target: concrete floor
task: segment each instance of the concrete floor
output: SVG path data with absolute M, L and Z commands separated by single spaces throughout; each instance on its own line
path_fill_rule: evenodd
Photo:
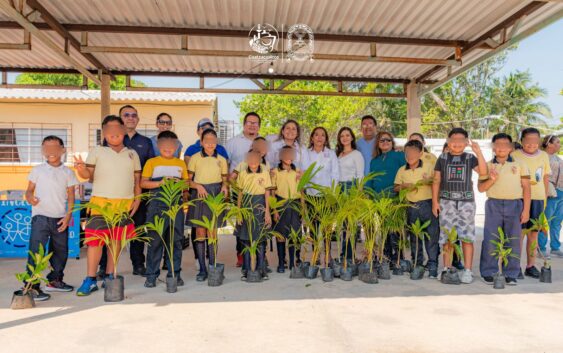
M 99 291 L 88 297 L 78 297 L 73 293 L 54 293 L 49 301 L 38 303 L 36 309 L 16 311 L 9 309 L 11 295 L 18 285 L 13 274 L 24 269 L 23 259 L 0 259 L 0 352 L 99 352 L 265 352 L 487 352 L 563 352 L 561 308 L 563 304 L 563 259 L 553 259 L 553 284 L 546 284 L 530 279 L 520 281 L 518 286 L 496 291 L 478 279 L 470 285 L 446 286 L 435 280 L 412 281 L 406 276 L 393 278 L 375 285 L 368 285 L 356 280 L 347 283 L 337 279 L 331 283 L 324 283 L 320 280 L 291 280 L 288 274 L 271 273 L 270 280 L 259 284 L 242 283 L 232 257 L 233 238 L 224 236 L 219 257 L 227 266 L 225 284 L 216 289 L 195 281 L 195 269 L 192 248 L 184 250 L 183 276 L 187 284 L 174 294 L 167 294 L 163 282 L 153 289 L 143 288 L 144 278 L 131 275 L 130 263 L 126 254 L 120 267 L 126 281 L 126 300 L 120 303 L 108 304 L 103 302 L 103 292 Z M 78 287 L 85 273 L 85 259 L 70 259 L 64 280 Z M 272 264 L 276 259 L 275 253 L 269 253 Z

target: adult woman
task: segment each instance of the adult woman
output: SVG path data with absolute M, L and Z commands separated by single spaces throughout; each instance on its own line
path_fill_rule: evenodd
M 289 146 L 293 148 L 295 152 L 295 158 L 294 163 L 298 168 L 301 167 L 302 152 L 300 142 L 301 129 L 297 121 L 289 119 L 281 127 L 278 137 L 271 144 L 266 159 L 270 166 L 276 166 L 279 162 L 279 153 L 283 146 Z
M 368 182 L 367 186 L 371 188 L 376 193 L 390 193 L 394 196 L 393 185 L 396 174 L 400 167 L 406 163 L 405 161 L 404 152 L 395 150 L 395 143 L 393 135 L 391 133 L 384 131 L 380 131 L 376 136 L 376 141 L 373 158 L 370 164 L 370 173 L 385 173 L 375 177 Z
M 560 148 L 560 140 L 558 136 L 551 134 L 544 137 L 542 144 L 542 148 L 549 156 L 551 174 L 549 179 L 547 205 L 545 211 L 546 216 L 549 218 L 553 217 L 550 222 L 550 255 L 554 255 L 559 257 L 563 257 L 563 253 L 560 249 L 561 244 L 559 239 L 561 228 L 561 224 L 563 220 L 563 161 L 558 155 Z M 540 249 L 545 254 L 547 242 L 547 238 L 544 233 L 539 233 L 538 241 Z
M 339 170 L 339 179 L 345 190 L 349 189 L 357 179 L 363 178 L 364 174 L 364 159 L 362 153 L 357 150 L 355 136 L 352 130 L 348 127 L 342 127 L 337 134 L 337 141 L 336 154 L 338 158 Z M 346 260 L 352 260 L 353 254 L 352 247 L 355 247 L 355 241 L 347 241 L 346 236 L 346 232 L 343 232 L 342 241 L 342 251 L 341 258 L 343 258 L 346 253 Z M 355 238 L 359 235 L 359 228 Z
M 323 186 L 330 186 L 334 182 L 339 182 L 339 169 L 337 156 L 334 151 L 330 149 L 327 130 L 323 127 L 315 127 L 312 132 L 309 141 L 309 145 L 308 149 L 304 150 L 302 156 L 302 170 L 305 170 L 314 163 L 316 163 L 316 169 L 319 169 L 315 176 L 311 179 L 311 183 L 317 184 Z M 309 187 L 307 190 L 307 194 L 312 195 L 317 195 L 318 191 Z

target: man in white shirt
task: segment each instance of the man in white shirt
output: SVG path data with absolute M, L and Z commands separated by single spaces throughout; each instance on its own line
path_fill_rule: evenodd
M 362 138 L 357 139 L 357 148 L 361 153 L 364 159 L 364 175 L 369 174 L 370 164 L 373 157 L 373 154 L 375 142 L 375 138 L 377 131 L 377 123 L 375 118 L 371 115 L 364 115 L 361 120 L 361 124 Z
M 232 173 L 234 169 L 238 166 L 238 164 L 245 160 L 245 156 L 250 149 L 255 138 L 259 136 L 259 131 L 261 123 L 261 118 L 256 112 L 248 112 L 243 119 L 243 129 L 242 133 L 232 138 L 227 141 L 225 147 L 230 158 L 229 169 L 229 173 Z

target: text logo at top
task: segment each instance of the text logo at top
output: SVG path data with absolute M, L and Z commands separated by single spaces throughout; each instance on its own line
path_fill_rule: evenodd
M 261 60 L 268 61 L 277 60 L 279 57 L 277 53 L 277 47 L 280 39 L 279 34 L 276 28 L 269 24 L 259 24 L 254 26 L 249 33 L 249 44 L 253 51 L 254 51 L 260 55 L 251 55 L 250 58 L 254 60 Z

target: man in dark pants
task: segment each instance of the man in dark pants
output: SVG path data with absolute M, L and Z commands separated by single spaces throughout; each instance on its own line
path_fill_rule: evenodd
M 124 121 L 127 132 L 123 141 L 125 146 L 136 151 L 139 157 L 142 169 L 147 160 L 155 156 L 152 142 L 149 138 L 138 133 L 136 129 L 139 122 L 139 117 L 136 108 L 130 105 L 125 105 L 119 109 L 119 115 Z M 145 266 L 144 243 L 140 241 L 132 241 L 130 244 L 130 256 L 132 263 L 133 271 L 133 275 L 144 275 L 146 270 Z M 135 228 L 145 224 L 147 209 L 145 199 L 140 204 L 139 208 L 133 217 Z M 105 273 L 105 269 L 107 261 L 107 250 L 104 248 L 100 264 L 100 269 L 97 273 Z

